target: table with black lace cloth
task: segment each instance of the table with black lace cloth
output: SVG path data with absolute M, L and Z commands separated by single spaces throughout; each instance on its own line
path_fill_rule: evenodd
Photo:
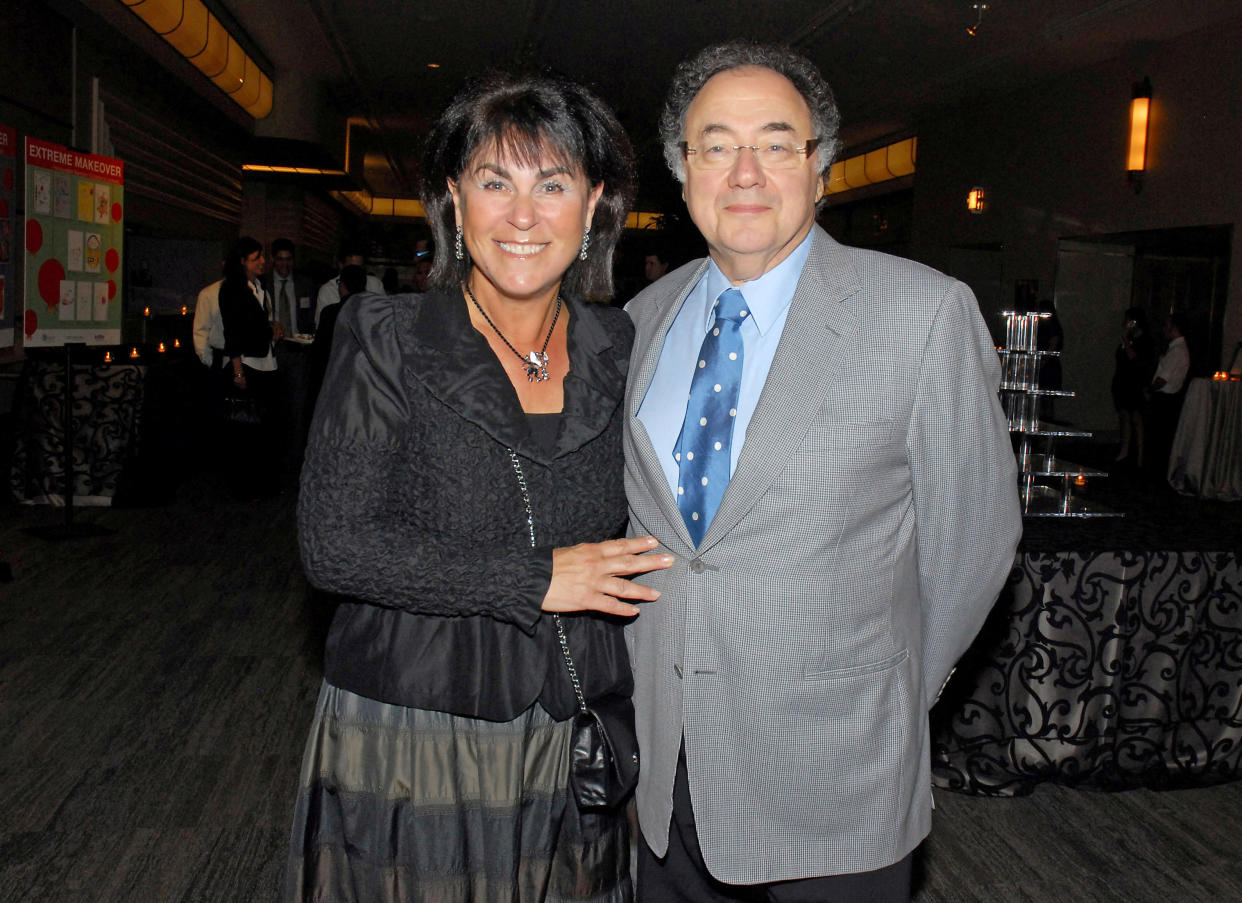
M 933 712 L 933 771 L 936 786 L 975 794 L 1008 796 L 1029 793 L 1042 780 L 1095 789 L 1200 785 L 1242 778 L 1242 569 L 1237 552 L 1086 550 L 1081 552 L 1020 551 L 1014 571 L 991 616 Z
M 74 504 L 111 505 L 125 464 L 137 444 L 144 396 L 145 365 L 127 364 L 73 365 L 73 433 Z M 65 369 L 63 360 L 54 358 L 26 360 L 15 405 L 15 440 L 9 486 L 18 502 L 64 504 L 64 438 L 63 417 Z

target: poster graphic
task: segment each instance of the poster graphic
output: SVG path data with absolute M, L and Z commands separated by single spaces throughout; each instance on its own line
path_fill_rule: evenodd
M 108 287 L 106 283 L 97 282 L 93 283 L 94 293 L 93 320 L 100 322 L 106 322 L 108 315 Z
M 85 252 L 83 269 L 87 272 L 92 273 L 100 273 L 101 237 L 94 233 L 87 233 L 85 243 Z
M 53 173 L 53 216 L 60 218 L 70 218 L 72 215 L 71 211 L 69 177 L 64 173 Z
M 104 225 L 109 224 L 110 218 L 110 195 L 109 188 L 106 184 L 98 183 L 94 186 L 94 223 Z
M 84 269 L 83 246 L 83 232 L 76 230 L 67 230 L 67 248 L 66 269 L 71 272 L 80 272 Z
M 60 297 L 58 313 L 60 321 L 73 321 L 76 316 L 76 300 L 78 283 L 68 280 L 63 280 L 60 285 Z
M 73 319 L 80 321 L 88 321 L 93 320 L 94 282 L 79 281 L 77 285 L 76 308 Z
M 24 329 L 26 344 L 33 347 L 55 346 L 78 341 L 90 345 L 120 344 L 121 338 L 122 257 L 124 196 L 124 164 L 121 160 L 78 152 L 58 145 L 28 137 L 25 142 L 27 217 L 25 227 Z M 92 223 L 88 232 L 80 227 L 82 222 Z M 46 204 L 40 205 L 41 191 L 46 195 Z M 74 211 L 71 201 L 76 195 L 78 205 Z
M 93 222 L 94 218 L 93 206 L 93 198 L 94 184 L 84 180 L 78 182 L 78 219 L 87 222 Z
M 17 133 L 13 128 L 0 125 L 0 349 L 14 345 L 16 334 L 16 318 L 21 306 L 16 300 L 17 286 L 14 276 L 15 260 L 20 253 L 20 242 L 15 238 L 16 190 Z
M 52 173 L 45 171 L 37 171 L 32 174 L 33 188 L 33 198 L 28 203 L 35 214 L 51 214 L 51 179 Z

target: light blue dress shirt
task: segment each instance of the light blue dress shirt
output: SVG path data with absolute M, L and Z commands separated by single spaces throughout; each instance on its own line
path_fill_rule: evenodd
M 666 336 L 656 371 L 637 413 L 658 454 L 672 494 L 676 497 L 679 467 L 672 454 L 683 423 L 694 370 L 703 340 L 715 319 L 713 314 L 719 294 L 732 285 L 713 260 L 687 297 Z M 742 322 L 741 333 L 744 345 L 743 368 L 731 448 L 730 477 L 736 469 L 745 436 L 782 335 L 788 309 L 811 247 L 810 233 L 785 260 L 759 278 L 737 286 L 745 298 L 750 315 Z

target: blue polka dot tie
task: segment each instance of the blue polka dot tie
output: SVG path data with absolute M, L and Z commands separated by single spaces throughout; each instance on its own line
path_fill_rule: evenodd
M 699 544 L 716 511 L 730 478 L 732 433 L 742 373 L 744 348 L 740 330 L 741 321 L 749 314 L 741 291 L 731 288 L 721 294 L 717 302 L 715 322 L 704 339 L 697 359 L 683 426 L 674 449 L 674 456 L 679 465 L 678 505 L 695 545 Z

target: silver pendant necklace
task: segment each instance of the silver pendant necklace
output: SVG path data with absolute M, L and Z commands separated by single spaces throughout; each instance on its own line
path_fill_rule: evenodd
M 528 382 L 541 382 L 549 379 L 547 348 L 559 317 L 562 305 L 562 300 L 558 292 L 554 316 L 540 351 L 531 351 L 523 356 L 506 338 L 479 303 L 467 284 L 463 282 L 462 287 L 469 298 L 489 325 L 503 342 L 522 362 Z

